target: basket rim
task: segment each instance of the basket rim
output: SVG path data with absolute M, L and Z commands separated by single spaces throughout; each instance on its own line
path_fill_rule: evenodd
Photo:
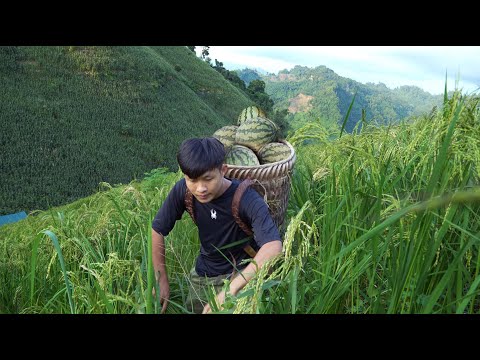
M 292 160 L 295 156 L 295 150 L 291 144 L 286 140 L 285 139 L 281 139 L 277 142 L 283 143 L 289 147 L 290 149 L 290 154 L 288 158 L 272 163 L 268 163 L 260 165 L 247 166 L 241 165 L 233 165 L 225 163 L 227 165 L 228 169 L 257 169 L 268 168 L 274 166 L 283 164 L 292 161 Z

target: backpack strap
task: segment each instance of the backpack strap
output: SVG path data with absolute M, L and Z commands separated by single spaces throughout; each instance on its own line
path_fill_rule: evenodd
M 253 232 L 251 228 L 246 225 L 240 218 L 239 213 L 240 201 L 246 189 L 250 186 L 254 184 L 254 181 L 249 178 L 247 178 L 240 183 L 235 192 L 232 202 L 232 213 L 234 218 L 236 222 L 239 226 L 248 236 L 252 236 Z M 243 249 L 247 254 L 253 258 L 256 256 L 256 252 L 248 243 Z
M 195 220 L 193 204 L 193 194 L 189 191 L 188 187 L 186 190 L 185 199 L 185 203 L 186 209 L 192 219 L 195 224 L 196 225 L 197 225 Z
M 240 183 L 235 192 L 232 203 L 232 213 L 235 220 L 241 229 L 249 236 L 253 235 L 253 231 L 242 221 L 239 215 L 239 211 L 240 201 L 245 191 L 249 186 L 253 185 L 254 181 L 248 178 Z

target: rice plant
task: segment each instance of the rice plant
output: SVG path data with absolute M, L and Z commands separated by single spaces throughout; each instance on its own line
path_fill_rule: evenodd
M 480 312 L 480 173 L 480 126 L 478 97 L 455 93 L 442 107 L 420 117 L 389 126 L 378 126 L 365 122 L 358 131 L 334 135 L 314 124 L 298 130 L 289 140 L 297 149 L 297 162 L 293 175 L 282 256 L 272 260 L 238 294 L 216 309 L 215 313 L 302 314 L 368 314 L 372 313 L 407 314 L 460 314 Z M 173 184 L 183 174 L 160 170 L 153 172 L 141 182 L 115 186 L 103 183 L 96 194 L 65 206 L 32 213 L 27 219 L 0 227 L 0 312 L 5 313 L 96 313 L 129 314 L 160 313 L 159 302 L 152 295 L 153 279 L 150 244 L 151 221 Z M 187 214 L 166 238 L 166 253 L 171 296 L 167 314 L 187 313 L 184 303 L 188 293 L 188 275 L 198 253 L 199 245 L 197 230 Z

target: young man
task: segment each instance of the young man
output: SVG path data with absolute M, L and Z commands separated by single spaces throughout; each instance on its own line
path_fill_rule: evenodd
M 217 304 L 224 304 L 226 294 L 222 290 L 224 279 L 231 279 L 229 291 L 232 295 L 236 295 L 263 265 L 266 261 L 282 252 L 282 244 L 278 229 L 273 221 L 266 204 L 262 197 L 251 187 L 244 192 L 239 205 L 239 215 L 243 222 L 252 228 L 254 234 L 253 239 L 249 238 L 236 222 L 232 213 L 232 202 L 235 191 L 240 183 L 238 179 L 229 179 L 225 177 L 228 167 L 224 164 L 225 152 L 223 144 L 214 137 L 188 139 L 182 143 L 177 154 L 177 160 L 184 177 L 174 185 L 158 212 L 152 224 L 152 246 L 153 262 L 156 278 L 159 284 L 162 313 L 166 310 L 170 293 L 165 261 L 165 252 L 164 237 L 167 236 L 186 209 L 185 201 L 187 189 L 192 193 L 195 221 L 198 227 L 200 243 L 200 253 L 190 274 L 190 287 L 186 306 L 195 313 L 207 313 L 211 311 L 204 292 L 206 286 L 213 285 L 217 291 Z M 242 260 L 251 258 L 244 249 L 247 243 L 256 251 L 253 261 L 241 265 Z M 242 273 L 237 273 L 233 265 Z M 241 242 L 246 239 L 250 242 Z

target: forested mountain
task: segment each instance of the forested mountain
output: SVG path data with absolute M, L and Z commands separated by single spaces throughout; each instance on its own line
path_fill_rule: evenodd
M 256 80 L 262 80 L 262 78 L 261 74 L 257 71 L 252 69 L 246 68 L 245 69 L 239 70 L 235 70 L 235 71 L 238 75 L 245 83 L 248 86 L 251 81 Z
M 142 176 L 154 168 L 163 167 L 176 170 L 176 152 L 181 141 L 189 137 L 210 135 L 222 126 L 234 123 L 243 108 L 254 103 L 245 94 L 184 46 L 167 47 L 128 46 L 124 47 L 36 46 L 0 47 L 0 215 L 26 210 L 43 209 L 56 205 L 67 203 L 90 194 L 97 190 L 100 182 L 125 183 Z
M 236 70 L 240 77 L 245 81 L 252 81 L 256 78 L 266 82 L 265 91 L 275 103 L 275 109 L 289 108 L 289 121 L 294 129 L 309 121 L 320 121 L 340 127 L 356 92 L 355 101 L 345 128 L 349 133 L 353 130 L 357 122 L 362 119 L 362 109 L 365 109 L 364 120 L 379 123 L 393 123 L 411 116 L 430 112 L 434 106 L 441 106 L 443 96 L 439 95 L 434 96 L 415 86 L 404 86 L 391 90 L 381 83 L 377 84 L 370 83 L 364 84 L 340 76 L 330 69 L 324 66 L 312 68 L 301 66 L 296 66 L 290 70 L 283 70 L 276 74 L 263 75 L 251 69 Z

